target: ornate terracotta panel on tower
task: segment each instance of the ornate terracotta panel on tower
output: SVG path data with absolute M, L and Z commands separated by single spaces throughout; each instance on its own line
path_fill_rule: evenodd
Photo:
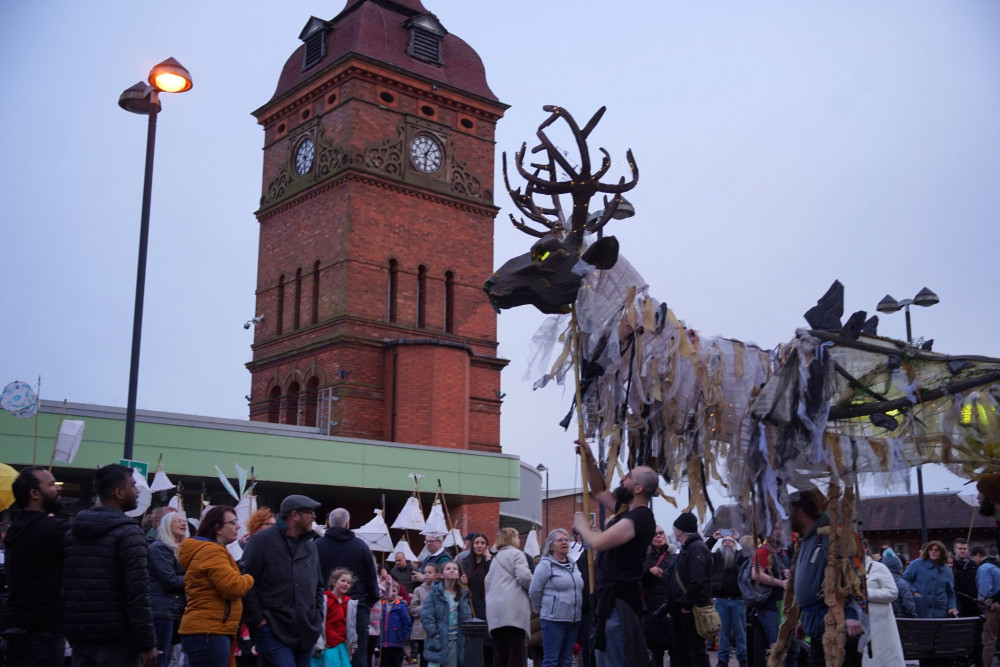
M 252 362 L 251 419 L 322 427 L 341 436 L 499 452 L 500 372 L 506 361 L 496 357 L 496 316 L 481 290 L 482 281 L 493 269 L 494 128 L 506 108 L 489 89 L 481 60 L 471 47 L 452 34 L 417 0 L 349 0 L 343 11 L 331 20 L 310 18 L 299 37 L 304 43 L 285 63 L 273 98 L 254 113 L 265 133 L 257 289 L 257 309 Z

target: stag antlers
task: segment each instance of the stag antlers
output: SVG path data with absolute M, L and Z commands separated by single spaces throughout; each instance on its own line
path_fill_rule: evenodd
M 600 167 L 593 175 L 587 138 L 607 109 L 602 106 L 582 129 L 567 111 L 558 106 L 548 105 L 542 108 L 551 114 L 538 128 L 537 135 L 540 143 L 531 150 L 532 154 L 544 151 L 547 156 L 547 163 L 529 163 L 530 173 L 524 164 L 526 143 L 515 153 L 515 167 L 527 184 L 524 190 L 511 188 L 508 177 L 506 152 L 503 153 L 503 172 L 504 182 L 516 206 L 527 218 L 544 226 L 546 231 L 538 230 L 511 215 L 514 226 L 523 232 L 536 237 L 543 237 L 554 232 L 561 235 L 568 233 L 575 237 L 574 243 L 579 246 L 586 234 L 595 233 L 600 237 L 602 228 L 615 214 L 624 200 L 622 195 L 636 185 L 639 174 L 631 150 L 626 151 L 632 177 L 628 183 L 623 176 L 617 184 L 600 182 L 612 165 L 609 153 L 603 148 L 598 148 L 603 155 Z M 560 118 L 566 121 L 576 143 L 580 158 L 580 167 L 574 167 L 546 135 L 544 130 Z M 589 215 L 590 200 L 597 192 L 614 194 L 610 201 L 606 195 L 603 199 L 603 211 L 599 214 Z M 568 226 L 560 201 L 560 195 L 571 194 L 573 207 Z M 534 199 L 535 194 L 551 197 L 551 206 L 539 206 Z M 568 176 L 567 180 L 559 180 L 560 175 Z

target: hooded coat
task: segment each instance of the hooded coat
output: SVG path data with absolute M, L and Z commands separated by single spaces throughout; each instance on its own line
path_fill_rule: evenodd
M 891 603 L 896 599 L 898 591 L 893 577 L 889 569 L 883 564 L 866 558 L 868 605 L 871 641 L 870 645 L 872 657 L 868 657 L 868 651 L 862 651 L 862 666 L 867 667 L 896 667 L 905 664 L 901 642 Z
M 426 633 L 423 656 L 427 661 L 442 664 L 447 663 L 449 658 L 449 604 L 442 583 L 438 581 L 432 585 L 431 590 L 421 610 L 421 621 Z M 468 602 L 469 592 L 459 587 L 455 590 L 458 597 L 457 620 L 458 624 L 457 641 L 457 664 L 463 665 L 465 652 L 465 636 L 460 626 L 471 617 L 471 610 Z
M 64 613 L 65 633 L 71 644 L 92 645 L 124 645 L 133 647 L 137 652 L 145 652 L 156 647 L 149 589 L 147 538 L 135 519 L 112 507 L 95 507 L 78 513 L 65 536 L 65 554 L 62 595 Z
M 186 608 L 178 630 L 179 635 L 209 634 L 234 636 L 242 618 L 243 606 L 242 599 L 253 586 L 254 580 L 250 574 L 241 574 L 239 568 L 227 549 L 215 540 L 197 537 L 186 539 L 181 543 L 179 555 L 180 564 L 185 570 L 185 592 L 187 596 Z
M 59 632 L 60 620 L 60 591 L 63 573 L 64 537 L 69 525 L 64 519 L 49 516 L 42 511 L 23 511 L 16 514 L 4 538 L 6 550 L 5 574 L 9 587 L 9 596 L 0 628 L 18 628 L 31 632 Z
M 362 607 L 369 609 L 380 602 L 377 575 L 371 550 L 364 541 L 356 537 L 352 531 L 343 527 L 333 526 L 327 529 L 323 537 L 315 541 L 320 563 L 322 581 L 327 582 L 333 570 L 341 567 L 349 570 L 356 576 L 352 585 L 347 594 Z
M 564 622 L 577 622 L 581 620 L 583 581 L 581 574 L 573 561 L 560 562 L 550 555 L 546 555 L 538 564 L 533 575 L 529 591 L 529 595 L 532 611 L 536 611 L 542 620 Z
M 887 552 L 883 555 L 882 564 L 886 566 L 892 575 L 898 591 L 897 597 L 892 604 L 894 618 L 917 618 L 916 603 L 909 582 L 902 577 L 903 569 L 901 560 L 893 553 Z

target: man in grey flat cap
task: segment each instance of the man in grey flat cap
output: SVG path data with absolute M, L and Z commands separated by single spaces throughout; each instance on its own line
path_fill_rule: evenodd
M 258 653 L 268 667 L 308 667 L 313 647 L 323 627 L 322 582 L 318 552 L 309 535 L 319 503 L 301 494 L 287 496 L 282 502 L 276 524 L 260 532 L 248 543 L 243 559 L 243 571 L 254 576 L 254 586 L 244 599 L 244 617 L 253 632 Z

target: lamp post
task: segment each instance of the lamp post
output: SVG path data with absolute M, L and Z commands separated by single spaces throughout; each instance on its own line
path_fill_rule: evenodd
M 128 395 L 123 455 L 123 459 L 131 459 L 133 454 L 136 404 L 144 294 L 154 150 L 156 129 L 156 118 L 160 109 L 159 92 L 185 92 L 193 86 L 190 74 L 179 62 L 171 57 L 152 68 L 148 79 L 149 83 L 139 82 L 124 91 L 119 98 L 118 106 L 129 112 L 148 116 L 144 182 L 142 201 L 133 326 Z
M 915 305 L 925 307 L 930 307 L 940 302 L 937 295 L 926 287 L 917 293 L 913 299 L 905 299 L 901 301 L 897 301 L 888 294 L 878 303 L 876 308 L 878 312 L 889 314 L 897 312 L 901 309 L 905 309 L 906 337 L 909 344 L 913 343 L 910 312 L 910 306 Z M 928 544 L 928 532 L 926 518 L 922 472 L 922 465 L 918 465 L 917 470 L 918 497 L 921 531 L 921 546 Z
M 536 469 L 540 472 L 545 472 L 545 498 L 544 535 L 543 537 L 547 538 L 549 525 L 549 470 L 544 464 L 540 463 Z

